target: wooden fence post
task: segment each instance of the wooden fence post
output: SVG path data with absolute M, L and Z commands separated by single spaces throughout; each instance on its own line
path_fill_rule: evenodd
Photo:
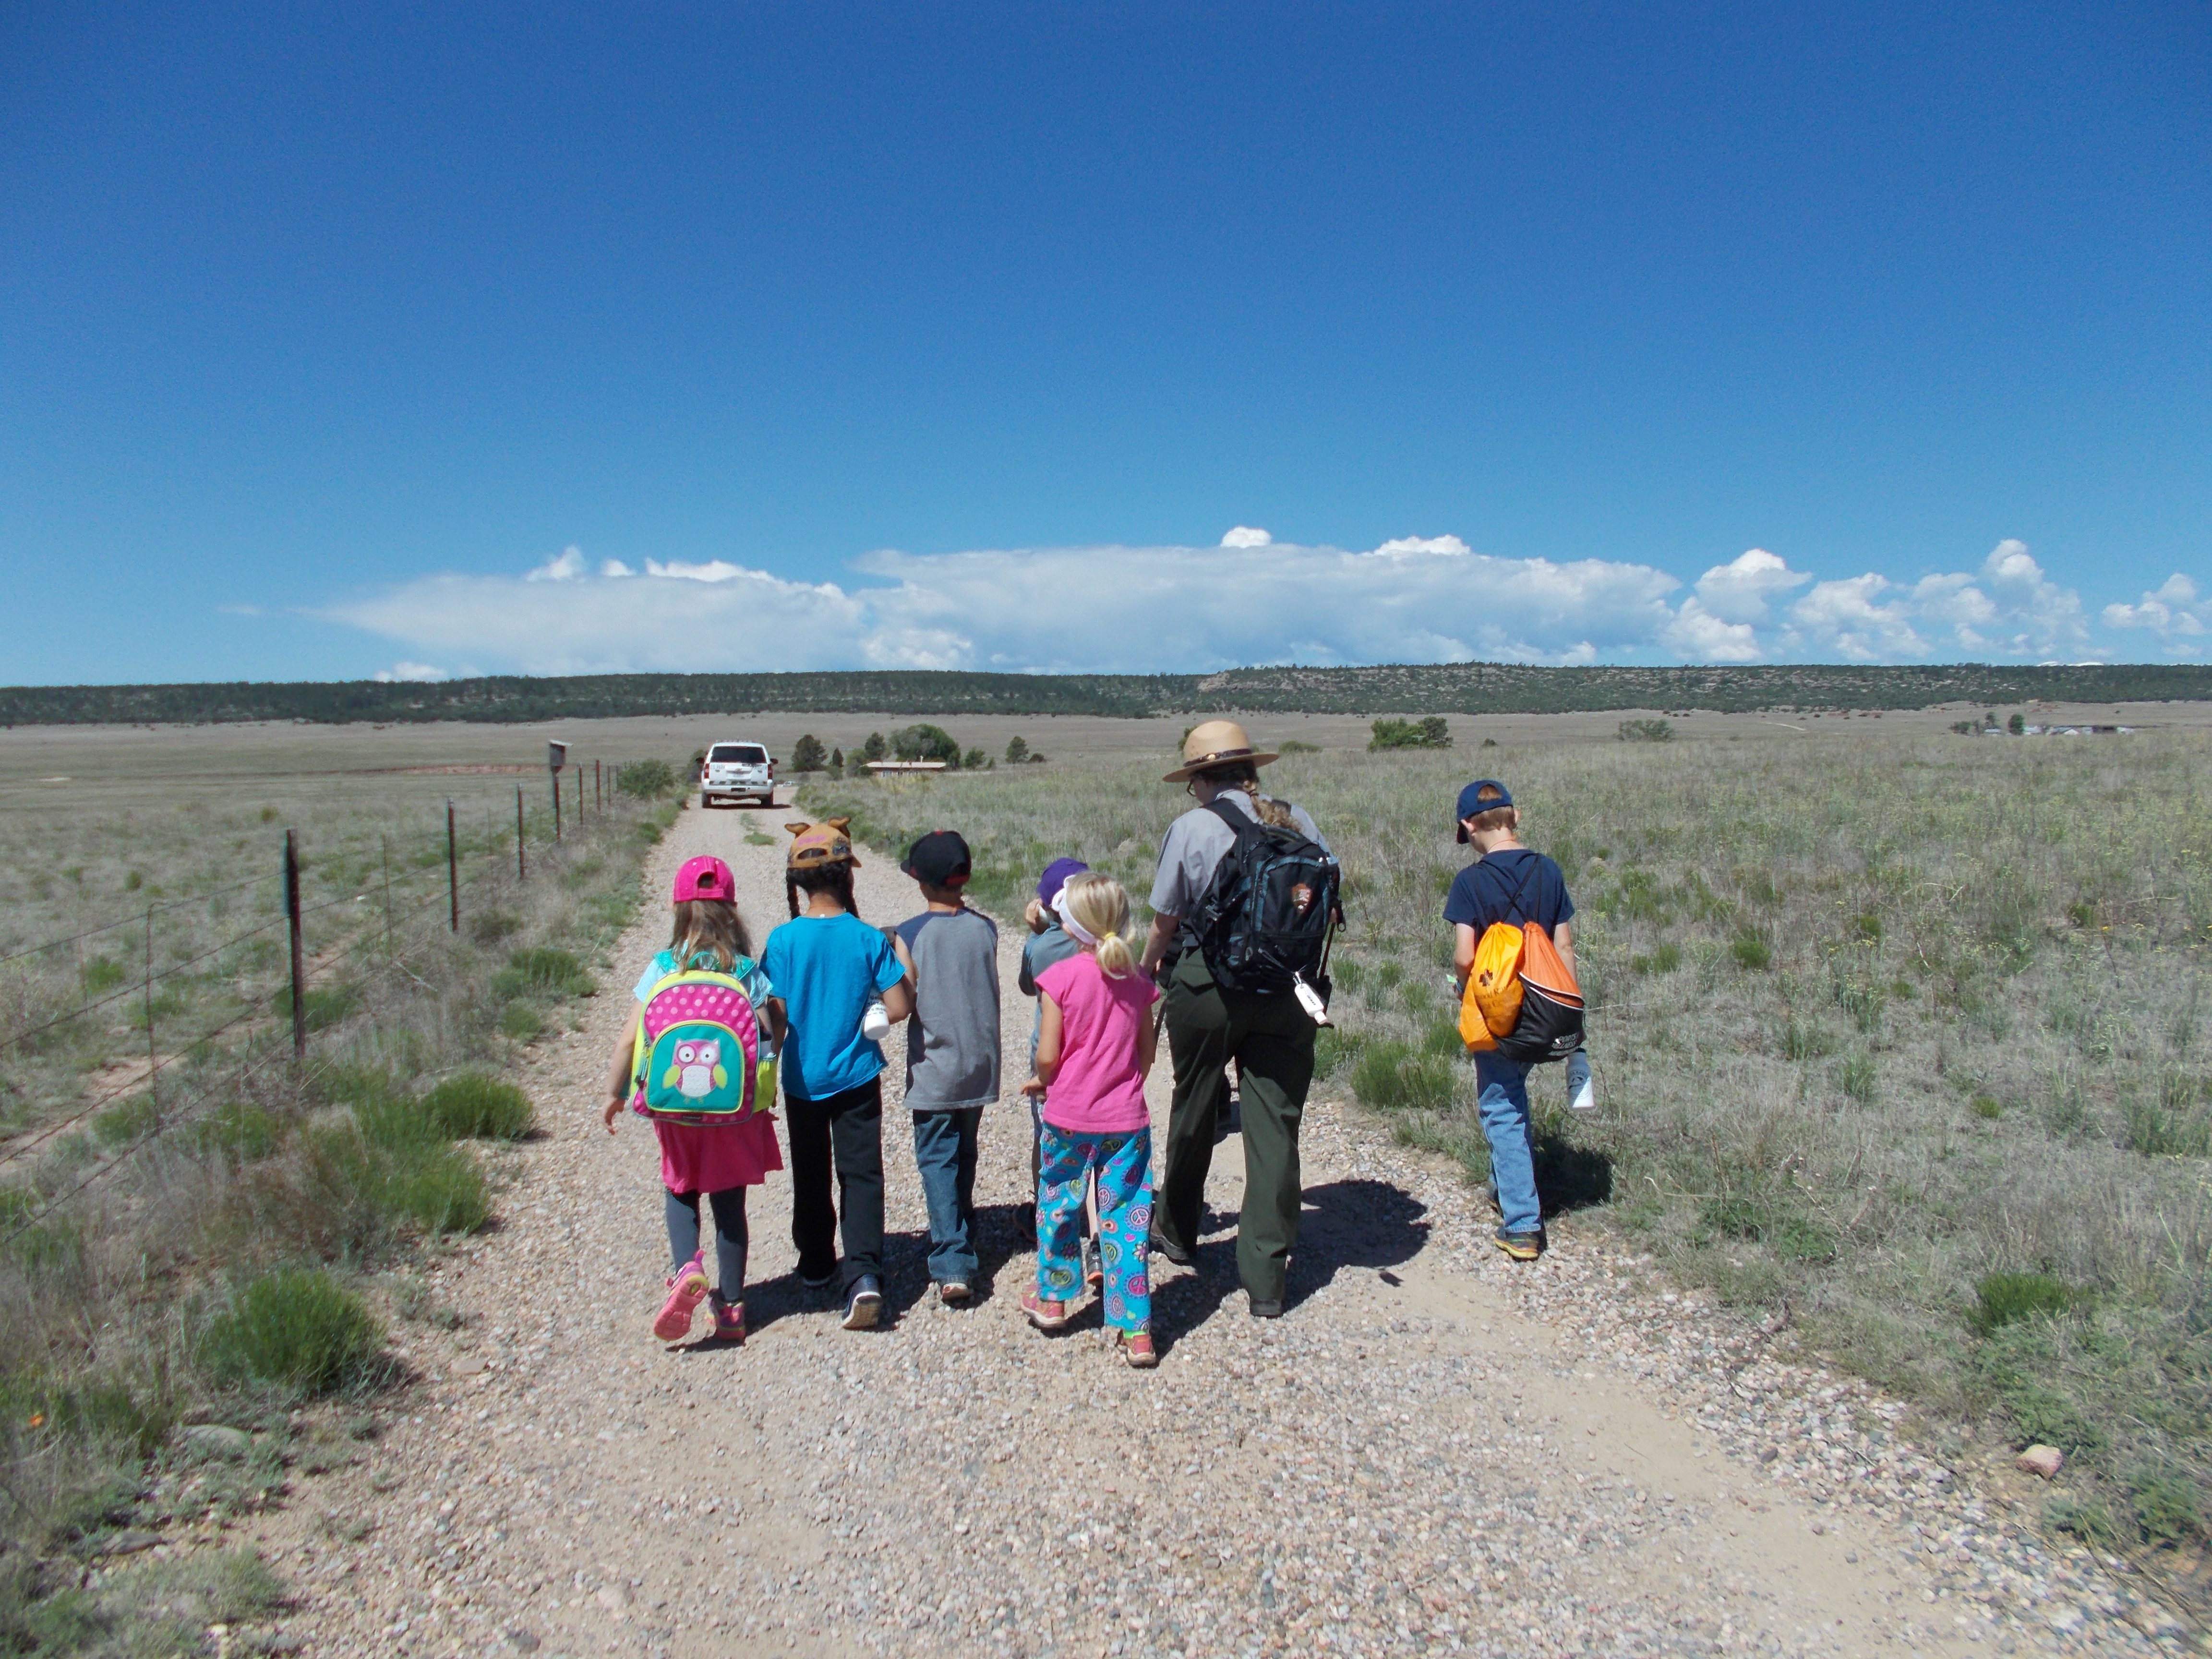
M 525 848 L 524 793 L 522 787 L 518 786 L 516 795 L 516 819 L 518 875 L 519 880 L 526 880 L 526 860 Z
M 448 848 L 450 923 L 451 931 L 457 934 L 459 921 L 457 838 L 454 804 L 449 797 L 447 805 L 447 822 Z

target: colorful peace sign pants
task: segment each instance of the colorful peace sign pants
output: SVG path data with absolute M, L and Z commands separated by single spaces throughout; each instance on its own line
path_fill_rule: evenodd
M 1046 1301 L 1079 1302 L 1085 1291 L 1079 1229 L 1087 1181 L 1095 1175 L 1098 1218 L 1097 1241 L 1104 1278 L 1103 1316 L 1108 1327 L 1132 1334 L 1149 1329 L 1150 1300 L 1147 1255 L 1152 1205 L 1150 1127 L 1120 1133 L 1085 1133 L 1062 1130 L 1046 1121 L 1041 1127 L 1037 1212 L 1039 1297 Z

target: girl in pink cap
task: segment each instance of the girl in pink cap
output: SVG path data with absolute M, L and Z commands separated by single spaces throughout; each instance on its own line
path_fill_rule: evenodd
M 742 1121 L 725 1125 L 653 1120 L 660 1146 L 665 1218 L 674 1267 L 666 1282 L 668 1295 L 653 1328 L 657 1338 L 672 1342 L 688 1337 L 698 1304 L 711 1297 L 715 1338 L 741 1343 L 744 1335 L 743 1294 L 748 1242 L 744 1190 L 784 1166 L 766 1098 Z M 737 980 L 752 1005 L 767 1042 L 780 1046 L 785 1032 L 784 1005 L 751 953 L 750 936 L 736 906 L 732 872 L 720 859 L 702 855 L 687 860 L 677 875 L 673 892 L 673 926 L 669 947 L 655 955 L 635 987 L 640 1023 L 655 988 L 668 975 L 690 969 L 720 974 Z M 603 1119 L 611 1135 L 632 1091 L 636 1025 L 626 1028 L 609 1075 Z M 720 1285 L 710 1291 L 701 1237 L 701 1194 L 711 1200 Z

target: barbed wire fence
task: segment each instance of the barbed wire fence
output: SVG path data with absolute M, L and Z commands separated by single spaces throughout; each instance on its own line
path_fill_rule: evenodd
M 393 872 L 390 834 L 380 833 L 376 887 L 307 902 L 299 834 L 287 828 L 279 869 L 176 898 L 158 900 L 116 920 L 0 953 L 0 971 L 16 971 L 67 950 L 82 999 L 0 1036 L 0 1054 L 16 1060 L 41 1036 L 64 1032 L 90 1016 L 136 998 L 147 1036 L 143 1066 L 58 1118 L 35 1125 L 0 1146 L 0 1249 L 9 1246 L 166 1136 L 197 1127 L 203 1115 L 162 1109 L 162 1074 L 208 1060 L 224 1038 L 246 1044 L 228 1066 L 197 1079 L 198 1094 L 221 1096 L 283 1066 L 295 1087 L 306 1088 L 328 1069 L 309 1055 L 317 986 L 362 972 L 404 978 L 426 992 L 434 990 L 406 964 L 409 953 L 461 930 L 465 897 L 490 900 L 527 886 L 534 826 L 542 878 L 558 874 L 566 846 L 589 846 L 588 830 L 605 822 L 620 799 L 623 768 L 595 762 L 552 770 L 550 809 L 542 801 L 535 826 L 524 787 L 517 787 L 515 828 L 505 835 L 487 828 L 475 848 L 464 849 L 457 803 L 447 799 L 441 834 Z M 281 927 L 287 933 L 286 975 L 255 994 L 227 998 L 222 1018 L 163 1054 L 156 1024 L 158 988 Z M 158 916 L 273 884 L 282 893 L 276 912 L 157 969 L 154 953 Z M 149 1121 L 83 1176 L 56 1189 L 42 1189 L 36 1176 L 59 1138 L 143 1093 L 149 1102 Z M 98 975 L 88 975 L 86 942 L 139 929 L 143 953 L 140 971 L 118 984 L 112 959 Z M 305 923 L 336 911 L 353 911 L 362 920 L 335 942 L 310 954 Z M 562 774 L 574 777 L 571 799 L 563 802 Z

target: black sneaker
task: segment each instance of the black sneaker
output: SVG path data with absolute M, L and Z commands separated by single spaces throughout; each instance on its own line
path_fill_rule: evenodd
M 798 1280 L 803 1287 L 810 1291 L 818 1291 L 830 1288 L 836 1281 L 837 1275 L 835 1265 L 817 1277 L 800 1273 Z
M 1083 1240 L 1082 1255 L 1085 1282 L 1092 1291 L 1103 1290 L 1105 1279 L 1098 1243 L 1095 1237 Z
M 1161 1255 L 1176 1266 L 1187 1268 L 1194 1265 L 1194 1259 L 1191 1252 L 1155 1233 L 1148 1240 L 1148 1248 L 1151 1252 Z
M 1282 1301 L 1248 1297 L 1249 1313 L 1252 1318 L 1265 1320 L 1278 1319 L 1282 1316 L 1284 1307 Z
M 1533 1232 L 1510 1232 L 1501 1225 L 1494 1234 L 1494 1242 L 1498 1249 L 1514 1261 L 1526 1262 L 1534 1261 L 1542 1255 L 1546 1247 L 1545 1235 L 1540 1229 Z
M 843 1328 L 849 1330 L 873 1329 L 880 1321 L 883 1298 L 876 1276 L 864 1274 L 854 1281 L 847 1299 Z

